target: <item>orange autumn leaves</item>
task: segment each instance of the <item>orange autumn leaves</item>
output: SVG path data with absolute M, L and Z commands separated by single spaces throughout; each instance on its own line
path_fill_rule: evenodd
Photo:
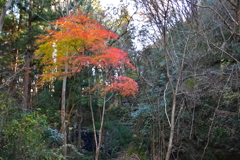
M 135 96 L 138 89 L 137 84 L 134 80 L 128 77 L 120 76 L 116 77 L 112 77 L 112 83 L 104 88 L 103 90 L 109 92 L 111 92 L 116 91 L 120 93 L 120 95 L 125 96 L 132 95 L 130 96 Z
M 53 30 L 46 30 L 48 34 L 40 35 L 37 43 L 40 44 L 39 49 L 35 52 L 38 59 L 41 59 L 41 64 L 43 67 L 43 73 L 41 76 L 41 83 L 53 80 L 56 78 L 60 78 L 67 74 L 69 76 L 73 75 L 78 72 L 81 72 L 84 68 L 89 67 L 90 69 L 94 67 L 109 74 L 108 71 L 115 69 L 117 71 L 127 68 L 135 69 L 135 67 L 131 64 L 127 53 L 120 49 L 108 46 L 107 44 L 109 40 L 116 39 L 117 35 L 108 30 L 96 21 L 89 18 L 89 15 L 85 16 L 80 12 L 73 14 L 68 17 L 59 18 L 56 22 L 50 23 L 56 28 Z M 111 78 L 107 79 L 105 78 L 106 83 L 102 83 L 101 86 L 103 92 L 119 92 L 122 96 L 132 95 L 136 95 L 138 89 L 138 85 L 133 79 L 122 76 L 105 76 Z M 68 72 L 63 68 L 68 67 Z M 93 88 L 99 88 L 98 86 Z

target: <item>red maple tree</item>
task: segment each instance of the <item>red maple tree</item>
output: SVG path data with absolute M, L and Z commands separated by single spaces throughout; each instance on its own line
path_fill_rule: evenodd
M 41 83 L 53 80 L 56 78 L 60 78 L 66 75 L 71 75 L 77 72 L 81 72 L 86 67 L 95 67 L 106 72 L 111 69 L 122 70 L 126 67 L 134 70 L 136 68 L 131 64 L 127 53 L 120 49 L 108 46 L 108 41 L 117 38 L 117 35 L 108 30 L 96 21 L 91 19 L 89 15 L 84 15 L 79 11 L 76 13 L 72 14 L 68 17 L 61 18 L 51 23 L 55 28 L 55 30 L 46 30 L 47 34 L 43 34 L 39 36 L 39 40 L 37 41 L 40 45 L 38 50 L 36 52 L 36 57 L 41 59 L 41 65 L 43 65 L 43 73 L 41 76 Z M 107 92 L 118 91 L 122 96 L 132 95 L 136 95 L 138 89 L 138 85 L 133 79 L 122 76 L 111 77 L 108 79 L 104 79 L 109 83 L 102 83 L 101 86 L 103 92 Z M 68 72 L 63 68 L 68 66 Z

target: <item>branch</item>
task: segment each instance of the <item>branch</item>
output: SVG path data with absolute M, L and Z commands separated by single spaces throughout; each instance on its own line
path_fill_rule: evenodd
M 229 11 L 226 7 L 222 2 L 221 0 L 220 1 L 221 5 L 223 6 L 225 10 L 228 14 L 229 16 L 236 25 L 239 26 L 238 22 L 235 20 Z
M 153 87 L 154 85 L 150 82 L 140 73 L 140 75 L 143 79 L 149 86 Z
M 218 104 L 214 112 L 211 124 L 208 131 L 207 142 L 205 148 L 204 146 L 204 150 L 201 157 L 201 160 L 203 160 L 206 150 L 209 144 L 211 133 L 213 126 L 217 111 L 220 106 L 221 99 L 222 97 L 222 92 L 218 100 Z
M 223 73 L 220 73 L 220 71 L 218 71 L 207 73 L 194 75 L 184 78 L 183 81 L 184 81 L 190 78 L 197 77 L 205 76 L 214 75 L 219 75 L 219 74 L 223 75 L 227 75 L 232 74 L 233 71 L 237 70 L 237 68 L 232 68 L 230 69 L 224 70 Z M 224 72 L 228 72 L 231 71 L 231 73 L 226 73 Z
M 23 70 L 24 70 L 24 69 L 26 65 L 26 62 L 20 70 L 9 77 L 7 78 L 6 79 L 3 83 L 4 84 L 0 85 L 0 89 L 4 88 L 4 87 L 9 85 L 16 77 L 17 74 Z
M 212 45 L 223 52 L 224 53 L 230 57 L 235 61 L 236 61 L 238 65 L 240 63 L 237 59 L 227 52 L 213 43 L 210 41 L 209 41 L 211 45 Z
M 182 74 L 184 66 L 184 63 L 187 52 L 187 46 L 189 42 L 190 36 L 191 35 L 188 35 L 186 43 L 184 49 L 184 54 L 183 55 L 181 64 L 180 69 L 177 80 L 177 82 L 175 90 L 175 94 L 177 95 L 178 89 L 180 83 L 181 77 L 182 79 Z
M 227 52 L 220 47 L 219 47 L 212 42 L 204 35 L 200 33 L 198 34 L 200 35 L 204 38 L 206 39 L 208 45 L 211 45 L 220 50 L 228 56 L 232 58 L 233 60 L 237 62 L 238 65 L 240 63 L 237 59 Z
M 117 37 L 117 39 L 116 39 L 111 42 L 110 42 L 109 46 L 111 46 L 115 43 L 122 37 L 127 33 L 128 33 L 128 30 L 127 29 L 130 23 L 133 18 L 133 16 L 137 13 L 137 9 L 127 21 L 127 24 L 126 29 L 122 34 Z
M 206 150 L 209 144 L 210 140 L 211 133 L 213 126 L 217 113 L 219 110 L 221 99 L 223 97 L 223 93 L 221 93 L 219 97 L 217 107 L 215 109 L 212 120 L 210 127 L 209 126 L 207 141 L 206 146 L 204 148 L 201 158 L 201 160 L 203 160 Z M 228 83 L 230 79 L 232 74 L 231 74 L 228 79 L 227 83 Z M 226 84 L 223 89 L 224 90 L 227 86 L 227 84 Z
M 165 107 L 165 114 L 167 118 L 169 125 L 170 126 L 171 126 L 171 122 L 170 121 L 167 113 L 167 109 L 166 96 L 166 91 L 168 87 L 168 82 L 164 91 L 164 97 L 163 95 Z
M 187 0 L 188 3 L 192 3 L 191 4 L 201 8 L 207 8 L 213 11 L 223 22 L 231 32 L 233 35 L 235 33 L 235 34 L 239 35 L 237 33 L 236 34 L 234 30 L 233 30 L 230 24 L 229 25 L 227 21 L 225 21 L 225 20 L 216 10 L 209 6 L 206 6 L 198 5 L 189 1 L 190 0 Z
M 230 0 L 226 0 L 235 7 L 237 8 L 237 4 L 236 4 Z

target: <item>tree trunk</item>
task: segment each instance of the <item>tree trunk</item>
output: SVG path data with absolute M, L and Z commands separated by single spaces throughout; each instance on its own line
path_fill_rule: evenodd
M 76 123 L 78 127 L 77 126 L 78 131 L 77 129 L 78 132 L 77 145 L 80 150 L 82 147 L 81 133 L 82 129 L 81 130 L 83 120 L 83 116 L 81 108 L 78 110 L 77 111 L 77 118 L 75 119 L 77 119 Z
M 172 149 L 172 142 L 174 134 L 174 121 L 176 102 L 176 97 L 174 87 L 172 83 L 172 82 L 169 69 L 168 55 L 167 50 L 167 23 L 168 22 L 164 21 L 163 28 L 163 40 L 164 54 L 166 65 L 165 63 L 167 75 L 168 81 L 170 85 L 172 92 L 173 97 L 172 104 L 172 110 L 170 126 L 170 136 L 169 140 L 168 147 L 166 155 L 166 160 L 169 160 L 171 155 Z
M 24 110 L 29 109 L 30 91 L 29 93 L 30 89 L 29 88 L 29 72 L 30 68 L 29 70 L 30 66 L 30 52 L 27 48 L 25 60 L 25 66 L 24 81 L 24 91 L 23 104 L 23 108 Z
M 0 31 L 2 31 L 2 29 L 4 22 L 7 10 L 8 10 L 11 5 L 12 1 L 13 0 L 8 0 L 4 6 L 3 5 L 2 10 L 0 18 Z
M 24 90 L 23 105 L 23 109 L 26 109 L 24 110 L 31 108 L 29 107 L 30 105 L 30 82 L 29 78 L 30 78 L 29 74 L 30 68 L 30 59 L 31 53 L 32 43 L 30 40 L 26 45 L 26 50 L 25 61 L 25 65 L 24 82 Z M 28 15 L 28 36 L 29 40 L 32 38 L 31 33 L 32 22 L 31 17 L 32 19 L 32 15 L 30 12 Z M 29 3 L 29 8 L 32 9 L 32 1 L 30 0 Z
M 99 158 L 100 150 L 102 142 L 103 133 L 103 129 L 104 119 L 105 113 L 106 99 L 106 95 L 104 95 L 103 102 L 103 107 L 100 125 L 99 134 L 98 138 L 99 140 L 96 146 L 97 148 L 96 149 L 96 153 L 95 160 L 98 160 Z
M 66 117 L 66 88 L 67 80 L 67 76 L 66 74 L 63 78 L 62 89 L 62 94 L 61 109 L 61 124 L 62 124 L 60 133 L 64 134 L 63 135 L 63 142 L 62 140 L 63 148 L 63 156 L 66 156 L 67 154 L 67 145 L 66 147 L 67 141 L 66 126 L 66 121 L 65 123 Z M 65 72 L 67 75 L 68 69 L 68 67 L 66 63 L 65 68 Z
M 69 65 L 65 64 L 65 72 L 66 76 L 65 74 L 63 78 L 62 89 L 62 93 L 61 110 L 61 124 L 62 122 L 61 132 L 64 136 L 63 137 L 63 143 L 62 141 L 63 147 L 63 156 L 66 157 L 67 155 L 67 136 L 66 129 L 67 125 L 66 118 L 66 92 L 67 78 L 68 66 Z M 67 0 L 66 11 L 66 16 L 69 16 L 68 1 L 69 0 Z
M 238 26 L 238 30 L 239 28 L 238 32 L 240 32 L 240 1 L 238 0 L 237 3 L 237 12 Z
M 175 122 L 175 118 L 176 102 L 176 95 L 173 95 L 172 110 L 171 119 L 170 134 L 168 146 L 166 157 L 166 160 L 169 160 L 172 152 L 172 147 L 174 134 Z
M 93 110 L 92 100 L 92 96 L 90 95 L 89 105 L 90 105 L 91 114 L 93 127 L 94 134 L 95 146 L 97 150 L 97 143 L 98 145 L 97 138 L 97 132 L 95 124 L 95 120 Z M 96 160 L 97 156 L 98 157 L 96 154 L 95 159 Z M 89 84 L 90 86 L 90 83 Z

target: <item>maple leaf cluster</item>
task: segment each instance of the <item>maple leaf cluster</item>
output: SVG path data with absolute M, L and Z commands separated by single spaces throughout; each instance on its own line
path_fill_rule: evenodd
M 38 36 L 37 44 L 40 44 L 39 48 L 36 52 L 36 58 L 41 59 L 41 65 L 43 65 L 43 73 L 41 76 L 41 81 L 42 83 L 53 80 L 55 78 L 59 78 L 65 75 L 71 75 L 75 73 L 80 72 L 86 67 L 95 67 L 102 70 L 107 72 L 111 68 L 118 70 L 125 69 L 126 67 L 135 70 L 135 67 L 131 64 L 127 53 L 120 49 L 108 46 L 107 44 L 109 40 L 116 39 L 118 36 L 107 29 L 96 21 L 89 18 L 91 15 L 84 15 L 79 11 L 76 13 L 72 14 L 68 17 L 64 17 L 57 20 L 51 23 L 56 28 L 53 30 L 46 30 L 47 34 L 42 35 Z M 137 92 L 138 88 L 137 83 L 133 79 L 122 76 L 114 77 L 109 80 L 105 80 L 111 83 L 105 83 L 106 85 L 102 87 L 102 91 L 108 92 L 117 91 L 123 96 L 132 95 L 134 96 Z M 63 68 L 67 65 L 68 71 Z
M 110 85 L 104 88 L 103 90 L 107 92 L 112 92 L 117 91 L 121 94 L 119 95 L 125 96 L 132 95 L 130 96 L 135 96 L 137 94 L 138 88 L 138 84 L 132 79 L 131 78 L 122 76 L 117 76 L 119 77 L 112 77 L 112 81 L 113 81 Z

